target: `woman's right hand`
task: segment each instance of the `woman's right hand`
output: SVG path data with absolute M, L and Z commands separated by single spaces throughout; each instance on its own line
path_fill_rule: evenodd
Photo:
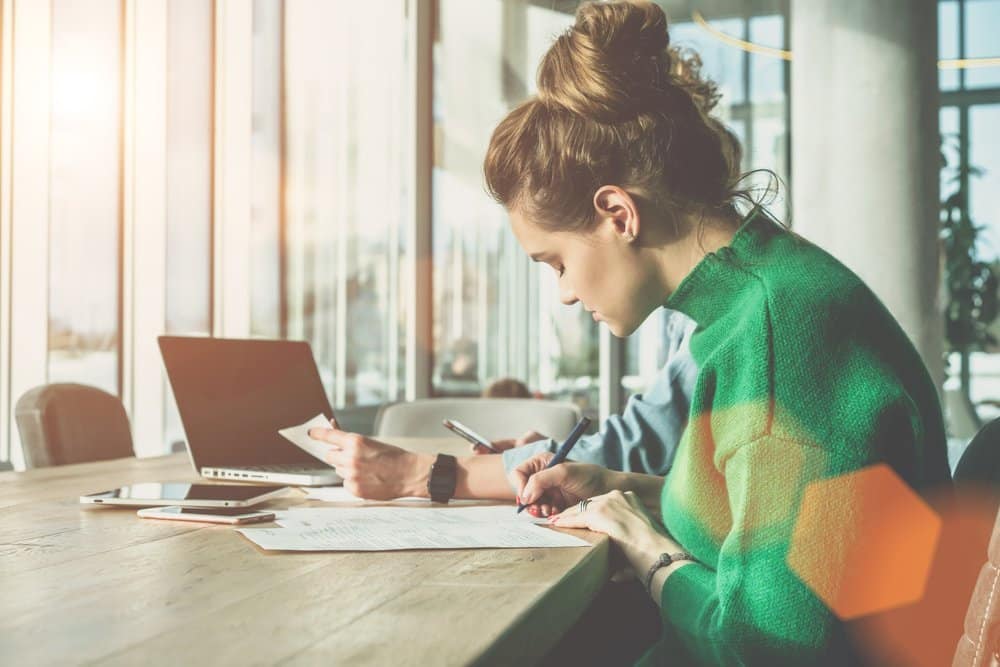
M 555 454 L 544 452 L 527 459 L 510 473 L 510 480 L 516 491 L 519 503 L 528 505 L 528 511 L 534 516 L 546 517 L 563 510 L 585 499 L 606 493 L 614 488 L 614 471 L 599 465 L 566 461 L 548 469 L 546 467 Z
M 534 431 L 529 431 L 517 439 L 512 438 L 496 440 L 491 443 L 498 452 L 491 451 L 480 445 L 472 445 L 473 453 L 479 455 L 492 454 L 499 453 L 514 448 L 523 446 L 539 440 L 547 439 L 549 437 Z

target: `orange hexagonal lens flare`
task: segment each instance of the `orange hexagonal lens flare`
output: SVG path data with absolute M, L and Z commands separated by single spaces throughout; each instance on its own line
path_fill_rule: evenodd
M 914 602 L 923 595 L 942 524 L 940 517 L 887 465 L 879 464 L 859 471 L 810 483 L 805 489 L 787 557 L 787 564 L 813 592 L 841 619 L 848 620 Z

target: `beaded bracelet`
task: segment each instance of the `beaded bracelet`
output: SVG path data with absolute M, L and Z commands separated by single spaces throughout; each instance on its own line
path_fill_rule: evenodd
M 679 552 L 674 554 L 662 553 L 649 569 L 645 577 L 645 588 L 652 598 L 651 584 L 655 573 L 660 569 L 678 561 L 695 561 L 694 557 L 685 552 Z

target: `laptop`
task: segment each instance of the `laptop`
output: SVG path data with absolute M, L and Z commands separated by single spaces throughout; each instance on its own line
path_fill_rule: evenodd
M 329 417 L 333 414 L 309 345 L 305 342 L 277 340 L 245 340 L 199 337 L 159 336 L 158 343 L 186 436 L 190 459 L 196 471 L 206 478 L 307 486 L 339 484 L 342 480 L 332 467 L 323 464 L 281 436 L 277 430 L 302 423 L 321 413 Z

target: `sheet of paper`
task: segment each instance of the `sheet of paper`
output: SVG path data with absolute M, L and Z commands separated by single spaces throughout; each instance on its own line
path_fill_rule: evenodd
M 492 504 L 486 505 L 453 507 L 451 503 L 446 507 L 396 508 L 383 506 L 358 508 L 346 507 L 320 507 L 294 506 L 286 510 L 275 510 L 275 522 L 282 526 L 315 527 L 327 521 L 338 521 L 346 518 L 375 516 L 386 522 L 400 522 L 417 520 L 427 522 L 439 521 L 477 523 L 503 523 L 513 521 L 522 524 L 548 525 L 547 519 L 534 517 L 526 512 L 517 515 L 515 505 L 496 505 L 494 501 L 484 501 Z M 380 512 L 366 512 L 359 514 L 353 510 L 359 509 L 370 510 L 379 508 Z
M 313 428 L 330 428 L 330 423 L 321 413 L 303 424 L 279 429 L 278 433 L 307 453 L 327 464 L 326 456 L 331 446 L 324 442 L 310 438 L 307 433 Z
M 245 528 L 238 531 L 262 548 L 269 550 L 319 551 L 371 551 L 425 549 L 523 548 L 534 547 L 572 547 L 589 546 L 588 542 L 571 535 L 559 532 L 514 515 L 510 506 L 495 507 L 433 508 L 400 508 L 378 507 L 344 508 L 305 508 L 281 513 L 282 528 Z
M 326 486 L 322 487 L 303 487 L 302 489 L 309 499 L 330 502 L 348 502 L 356 504 L 373 505 L 382 505 L 392 503 L 421 504 L 426 505 L 430 502 L 427 498 L 411 497 L 403 497 L 384 501 L 366 500 L 353 495 L 342 486 Z M 495 505 L 496 501 L 492 500 L 452 499 L 448 504 L 452 506 L 483 505 Z

